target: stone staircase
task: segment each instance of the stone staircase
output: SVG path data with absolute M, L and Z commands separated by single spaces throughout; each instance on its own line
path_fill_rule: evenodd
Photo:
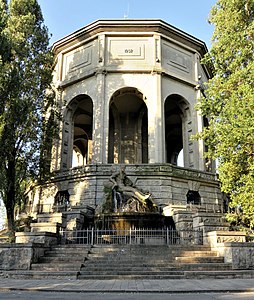
M 233 273 L 231 264 L 224 263 L 224 258 L 219 256 L 216 251 L 211 251 L 210 247 L 201 245 L 181 246 L 171 246 L 131 245 L 111 245 L 107 246 L 93 246 L 88 255 L 78 274 L 78 279 L 163 279 L 197 278 L 208 277 L 235 277 L 235 273 Z
M 212 251 L 209 246 L 199 245 L 160 245 L 156 246 L 152 245 L 96 245 L 92 246 L 88 245 L 59 245 L 57 246 L 52 246 L 44 252 L 44 256 L 39 258 L 38 262 L 31 265 L 31 270 L 17 270 L 0 272 L 0 277 L 4 277 L 22 279 L 46 279 L 50 278 L 59 279 L 96 279 L 100 280 L 109 279 L 182 279 L 193 278 L 197 279 L 204 278 L 249 278 L 254 276 L 253 270 L 232 270 L 232 265 L 224 262 L 224 258 L 218 255 L 217 251 Z
M 90 245 L 58 245 L 56 246 L 52 246 L 47 250 L 45 251 L 44 256 L 40 257 L 37 262 L 32 264 L 30 270 L 19 270 L 7 271 L 3 272 L 2 276 L 10 278 L 23 279 L 44 279 L 48 278 L 55 279 L 77 279 L 77 275 L 89 252 L 91 247 Z
M 63 278 L 63 277 L 68 278 L 76 278 L 81 266 L 84 262 L 87 255 L 91 247 L 92 246 L 80 245 L 60 245 L 58 246 L 53 246 L 50 250 L 46 250 L 43 257 L 39 258 L 39 262 L 32 264 L 31 269 L 34 272 L 33 277 L 39 277 L 42 275 L 47 274 L 48 277 Z

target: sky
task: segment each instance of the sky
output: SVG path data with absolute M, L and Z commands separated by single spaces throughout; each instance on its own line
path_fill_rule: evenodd
M 134 19 L 140 18 L 145 19 L 151 18 L 160 19 L 188 33 L 205 42 L 208 48 L 210 48 L 210 43 L 213 30 L 213 26 L 209 24 L 207 20 L 212 6 L 216 3 L 216 0 L 88 0 L 37 0 L 41 7 L 45 23 L 52 35 L 50 42 L 51 44 L 65 36 L 99 19 L 119 19 L 123 18 Z

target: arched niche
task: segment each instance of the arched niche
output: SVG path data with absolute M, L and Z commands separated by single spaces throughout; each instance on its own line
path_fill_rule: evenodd
M 191 123 L 190 119 L 188 115 L 189 107 L 188 102 L 184 98 L 177 94 L 172 94 L 166 98 L 164 105 L 165 134 L 166 161 L 168 163 L 176 165 L 185 166 L 186 159 L 186 145 L 188 125 Z
M 198 191 L 190 190 L 189 190 L 186 195 L 187 200 L 187 204 L 201 205 L 201 199 L 200 195 Z
M 108 163 L 122 163 L 126 164 L 141 163 L 148 163 L 148 120 L 147 107 L 143 99 L 143 94 L 139 92 L 136 88 L 129 87 L 127 88 L 123 88 L 115 92 L 111 98 L 109 110 L 109 128 L 108 151 Z
M 72 100 L 69 106 L 69 108 L 72 113 L 72 167 L 83 166 L 91 163 L 92 155 L 92 143 L 93 121 L 93 104 L 92 100 L 89 96 L 85 95 L 79 95 Z

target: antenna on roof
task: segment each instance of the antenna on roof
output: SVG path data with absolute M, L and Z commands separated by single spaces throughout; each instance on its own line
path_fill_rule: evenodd
M 127 19 L 129 17 L 130 7 L 130 2 L 128 1 L 127 7 L 127 11 L 128 12 L 124 13 L 124 19 Z

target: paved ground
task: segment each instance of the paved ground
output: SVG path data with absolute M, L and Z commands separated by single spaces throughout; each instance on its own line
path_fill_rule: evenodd
M 149 293 L 160 294 L 164 293 L 171 294 L 208 293 L 241 293 L 246 292 L 254 294 L 254 279 L 205 279 L 195 280 L 191 279 L 169 280 L 56 280 L 52 279 L 38 280 L 19 280 L 6 278 L 0 278 L 0 292 L 17 291 L 33 291 L 42 292 L 49 291 L 61 293 L 63 292 L 68 293 Z M 250 299 L 254 299 L 254 295 L 253 297 Z
M 254 300 L 254 293 L 203 293 L 181 294 L 154 293 L 89 293 L 70 293 L 56 292 L 18 291 L 13 291 L 1 292 L 0 290 L 0 299 L 3 300 L 45 300 L 45 299 L 49 300 L 53 299 L 70 300 L 70 299 L 75 300 L 146 300 L 149 298 L 152 300 L 216 300 Z

